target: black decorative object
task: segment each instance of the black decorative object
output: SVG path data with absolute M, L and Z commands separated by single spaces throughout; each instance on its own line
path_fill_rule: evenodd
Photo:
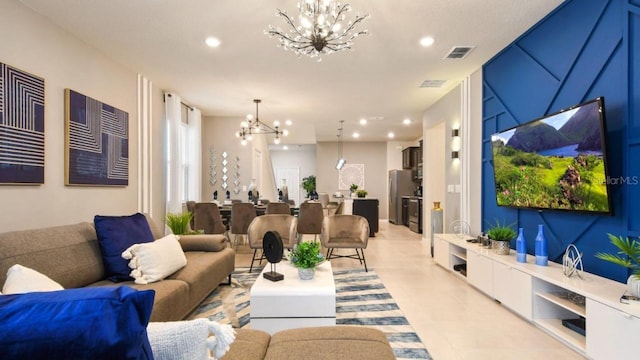
M 281 236 L 275 231 L 267 231 L 263 238 L 263 252 L 270 264 L 271 269 L 263 274 L 263 277 L 271 281 L 279 281 L 284 279 L 284 275 L 276 272 L 276 264 L 281 261 L 283 254 L 283 244 Z

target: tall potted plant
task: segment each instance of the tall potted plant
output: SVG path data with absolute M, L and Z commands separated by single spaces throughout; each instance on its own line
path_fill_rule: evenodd
M 312 194 L 316 191 L 316 176 L 314 175 L 310 175 L 302 179 L 302 185 L 303 189 L 307 192 L 306 198 L 310 198 Z

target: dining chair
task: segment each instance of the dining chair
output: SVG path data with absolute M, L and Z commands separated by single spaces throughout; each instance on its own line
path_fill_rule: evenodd
M 254 205 L 250 203 L 244 203 L 241 202 L 237 203 L 233 203 L 231 210 L 231 233 L 234 234 L 234 243 L 233 241 L 234 248 L 238 243 L 238 236 L 247 235 L 248 228 L 250 223 L 256 218 L 256 211 Z
M 280 202 L 271 202 L 266 205 L 266 210 L 265 214 L 285 214 L 290 215 L 291 213 L 290 207 L 288 203 Z
M 314 234 L 314 241 L 320 233 L 321 235 L 323 218 L 324 218 L 323 209 L 321 204 L 317 202 L 305 202 L 300 205 L 299 210 L 297 231 L 298 235 L 298 241 L 301 241 L 304 234 Z
M 366 273 L 368 271 L 364 254 L 364 250 L 367 247 L 369 235 L 369 224 L 365 217 L 357 215 L 332 215 L 324 217 L 323 221 L 322 230 L 320 237 L 323 248 L 327 249 L 326 258 L 328 260 L 335 258 L 349 258 L 359 260 L 364 266 Z M 356 254 L 344 255 L 334 253 L 334 249 L 354 249 Z
M 186 201 L 186 207 L 187 211 L 191 213 L 192 215 L 190 222 L 190 228 L 191 230 L 195 230 L 194 224 L 195 210 L 195 206 L 196 202 L 194 201 Z
M 295 216 L 288 214 L 266 214 L 254 218 L 248 226 L 247 235 L 249 246 L 254 251 L 250 268 L 251 273 L 253 265 L 256 260 L 261 263 L 264 258 L 263 245 L 263 240 L 264 236 L 267 231 L 274 231 L 278 233 L 282 239 L 284 249 L 290 249 L 297 244 L 297 228 L 298 220 Z M 260 256 L 257 256 L 259 250 L 261 251 Z
M 193 215 L 194 226 L 193 230 L 198 231 L 202 230 L 206 234 L 215 234 L 224 236 L 226 240 L 230 241 L 227 233 L 227 229 L 224 223 L 218 206 L 214 203 L 207 202 L 205 203 L 195 203 Z

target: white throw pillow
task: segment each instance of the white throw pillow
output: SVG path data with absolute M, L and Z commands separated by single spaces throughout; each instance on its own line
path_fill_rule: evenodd
M 187 262 L 186 258 L 176 236 L 171 234 L 152 242 L 139 244 L 134 244 L 122 253 L 123 258 L 129 260 L 129 266 L 132 270 L 130 276 L 134 278 L 136 284 L 147 284 L 161 280 L 185 266 Z
M 5 295 L 10 294 L 19 294 L 33 292 L 40 292 L 61 290 L 65 290 L 61 285 L 40 272 L 18 264 L 15 264 L 8 269 L 5 283 L 2 290 Z
M 204 318 L 186 321 L 164 322 L 149 322 L 147 329 L 147 333 L 153 354 L 156 360 L 208 360 L 213 358 L 220 359 L 228 350 L 230 345 L 235 339 L 235 330 L 229 325 L 225 325 Z

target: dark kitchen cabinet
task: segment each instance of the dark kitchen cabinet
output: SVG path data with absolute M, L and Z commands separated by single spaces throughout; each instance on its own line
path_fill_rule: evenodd
M 402 200 L 402 224 L 405 226 L 409 226 L 409 198 L 403 197 Z
M 366 218 L 369 222 L 370 232 L 369 236 L 373 237 L 378 230 L 379 210 L 379 203 L 378 199 L 359 199 L 355 198 L 353 202 L 353 214 L 362 216 Z
M 418 153 L 419 147 L 408 147 L 403 150 L 402 151 L 402 163 L 403 169 L 410 169 L 415 170 L 418 162 Z

